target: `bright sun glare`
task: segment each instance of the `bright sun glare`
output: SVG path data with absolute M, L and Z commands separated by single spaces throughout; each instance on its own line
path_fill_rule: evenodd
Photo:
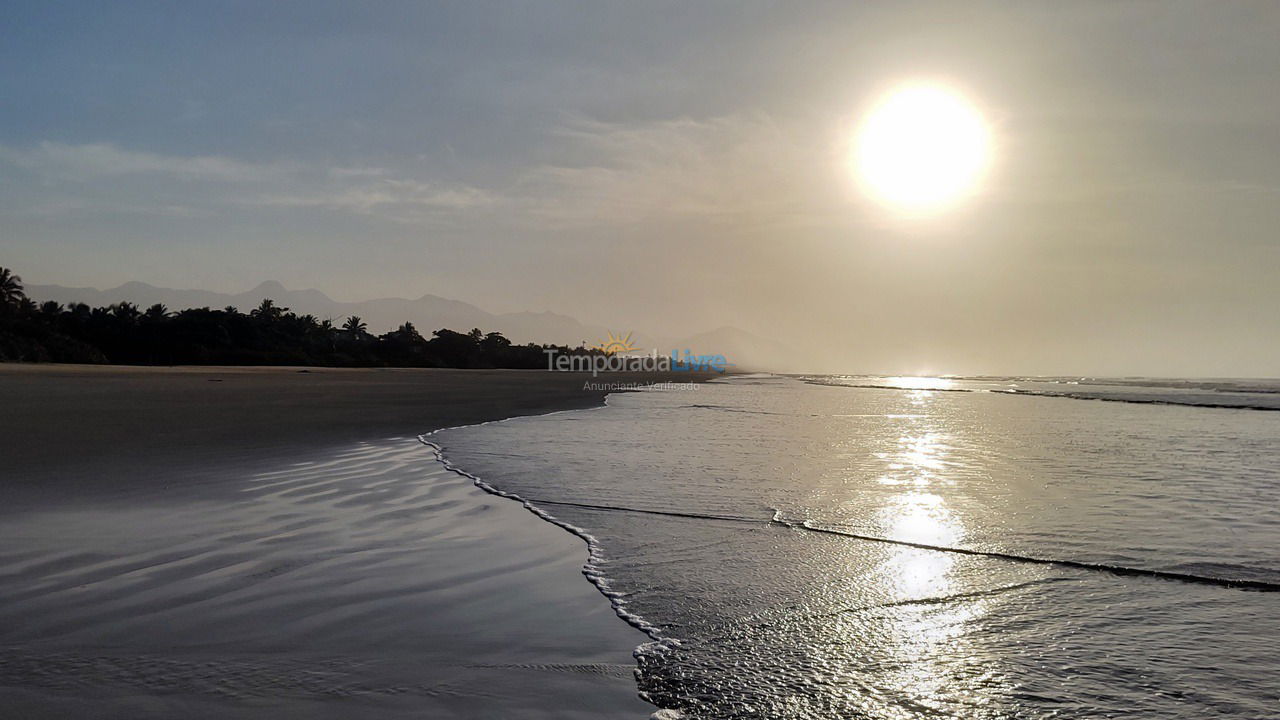
M 860 123 L 855 140 L 853 160 L 858 179 L 865 191 L 877 200 L 898 210 L 913 214 L 927 214 L 952 205 L 974 191 L 989 163 L 991 152 L 989 130 L 980 112 L 963 97 L 943 87 L 927 84 L 913 84 L 898 87 L 882 98 Z

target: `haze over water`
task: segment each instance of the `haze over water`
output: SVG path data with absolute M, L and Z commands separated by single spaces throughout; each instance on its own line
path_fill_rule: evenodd
M 1249 396 L 1243 405 L 1264 406 L 1276 397 L 1274 383 L 1098 381 L 1092 391 L 1141 397 L 1113 402 L 999 392 L 946 392 L 892 379 L 747 377 L 703 385 L 695 391 L 611 395 L 609 407 L 445 431 L 438 438 L 450 462 L 593 538 L 592 574 L 624 616 L 655 639 L 638 650 L 640 690 L 668 716 L 703 718 L 918 717 L 1264 717 L 1280 705 L 1280 666 L 1271 643 L 1280 633 L 1280 554 L 1279 413 L 1205 406 L 1199 395 Z M 1028 387 L 1026 378 L 943 383 L 953 390 Z M 1036 392 L 1091 392 L 1057 382 L 1032 383 Z

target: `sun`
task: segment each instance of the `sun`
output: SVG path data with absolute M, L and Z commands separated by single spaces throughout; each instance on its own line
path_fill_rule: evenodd
M 908 214 L 928 214 L 950 207 L 976 190 L 991 160 L 991 142 L 989 129 L 981 113 L 960 94 L 940 85 L 916 83 L 899 86 L 880 99 L 858 126 L 853 149 L 854 170 L 865 193 L 881 203 Z

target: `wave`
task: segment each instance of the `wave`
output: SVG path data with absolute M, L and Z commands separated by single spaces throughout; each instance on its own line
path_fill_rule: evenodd
M 1020 390 L 1009 390 L 1004 393 L 1018 395 L 1029 395 L 1047 397 L 1059 397 L 1071 399 L 1129 403 L 1135 404 L 1170 405 L 1222 409 L 1231 409 L 1265 411 L 1280 411 L 1280 405 L 1272 405 L 1254 404 L 1246 402 L 1216 402 L 1212 400 L 1198 400 L 1184 399 L 1111 396 L 1099 394 L 1065 392 L 1061 393 L 1043 392 Z
M 1054 558 L 1044 558 L 1000 551 L 992 551 L 931 544 L 872 535 L 816 525 L 807 520 L 798 522 L 785 519 L 781 511 L 775 509 L 770 518 L 631 507 L 552 500 L 527 500 L 492 487 L 472 475 L 452 467 L 440 457 L 438 445 L 422 440 L 437 449 L 437 457 L 451 470 L 474 480 L 478 486 L 500 496 L 516 499 L 541 517 L 582 537 L 594 548 L 595 537 L 539 509 L 536 505 L 554 505 L 610 512 L 622 512 L 690 519 L 762 525 L 772 524 L 803 531 L 841 536 L 865 541 L 889 544 L 933 551 L 992 558 L 1014 562 L 1054 566 L 1133 577 L 1145 577 L 1173 581 L 1263 592 L 1280 592 L 1280 582 L 1245 578 L 1236 578 L 1169 570 L 1163 570 Z M 632 624 L 658 640 L 655 627 L 638 618 L 644 625 Z M 620 611 L 619 615 L 631 620 Z
M 760 415 L 771 415 L 784 416 L 791 415 L 791 413 L 775 412 L 745 409 L 719 405 L 705 404 L 692 404 L 679 407 L 690 409 L 700 409 L 715 410 L 725 412 Z
M 1054 566 L 1133 577 L 1143 577 L 1245 590 L 1268 592 L 1280 592 L 1280 582 L 1239 578 L 1231 578 L 1182 572 L 1062 559 L 1044 558 L 998 551 L 988 551 L 930 544 L 856 533 L 832 528 L 813 525 L 808 521 L 797 522 L 784 520 L 776 515 L 772 522 L 799 530 L 841 536 L 866 541 L 890 544 L 927 550 L 993 558 L 1014 562 Z
M 624 594 L 613 589 L 601 569 L 603 562 L 603 553 L 599 540 L 584 529 L 558 518 L 517 494 L 497 488 L 479 477 L 452 464 L 445 455 L 443 446 L 426 438 L 447 431 L 506 422 L 520 418 L 514 417 L 505 419 L 439 429 L 417 436 L 418 441 L 431 448 L 436 459 L 447 470 L 470 480 L 479 488 L 493 495 L 515 501 L 540 518 L 567 531 L 583 540 L 588 547 L 588 559 L 583 568 L 583 574 L 610 603 L 616 614 L 627 623 L 659 643 L 671 642 L 660 635 L 658 628 L 639 615 L 629 610 L 624 599 Z M 541 417 L 575 411 L 564 410 L 522 417 Z M 607 408 L 608 399 L 606 395 L 604 404 L 586 410 Z
M 625 600 L 626 594 L 614 589 L 603 571 L 603 552 L 599 540 L 586 530 L 558 518 L 517 494 L 499 489 L 475 475 L 453 465 L 447 458 L 441 445 L 426 438 L 431 435 L 449 430 L 454 430 L 517 419 L 506 419 L 440 429 L 417 436 L 421 443 L 431 448 L 436 459 L 447 470 L 469 479 L 480 489 L 496 496 L 515 501 L 540 518 L 567 531 L 583 540 L 588 547 L 588 558 L 583 568 L 583 575 L 609 602 L 616 615 L 629 625 L 651 638 L 651 642 L 641 644 L 633 650 L 633 657 L 642 665 L 654 657 L 681 645 L 678 639 L 664 637 L 656 626 L 637 613 L 630 610 Z M 651 716 L 651 720 L 678 720 L 685 716 L 678 710 L 659 707 Z M 655 706 L 660 705 L 644 691 L 640 691 L 641 698 Z M 576 505 L 572 503 L 547 501 L 537 501 L 542 504 Z M 605 403 L 593 409 L 606 408 L 608 398 L 606 394 Z M 573 411 L 556 411 L 545 415 Z
M 1280 388 L 1268 385 L 1210 381 L 1095 379 L 1068 380 L 1044 378 L 910 378 L 910 382 L 895 382 L 895 378 L 872 376 L 798 376 L 799 380 L 812 385 L 885 390 L 1000 394 L 1153 405 L 1166 405 L 1205 408 L 1262 411 L 1280 411 Z M 1050 387 L 1022 387 L 1023 383 Z M 1051 386 L 1065 386 L 1061 390 Z

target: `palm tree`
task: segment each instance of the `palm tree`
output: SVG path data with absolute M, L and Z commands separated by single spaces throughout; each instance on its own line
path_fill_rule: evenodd
M 141 315 L 136 305 L 128 302 L 121 302 L 109 307 L 112 313 L 116 318 L 131 324 L 136 322 Z
M 412 322 L 405 322 L 395 331 L 389 334 L 394 338 L 406 342 L 414 343 L 423 341 L 421 336 Z
M 156 303 L 149 307 L 144 314 L 145 318 L 151 321 L 163 320 L 169 316 L 169 312 L 166 306 L 160 303 Z
M 62 314 L 63 309 L 61 304 L 55 301 L 50 300 L 40 304 L 40 312 L 44 315 L 51 317 L 56 317 Z
M 342 327 L 344 331 L 356 336 L 363 336 L 367 331 L 367 326 L 359 316 L 350 316 Z
M 21 278 L 15 274 L 8 268 L 0 267 L 0 305 L 7 307 L 15 307 L 26 297 Z
M 288 308 L 280 308 L 269 298 L 264 298 L 256 309 L 250 311 L 250 316 L 264 320 L 275 320 L 280 318 Z

